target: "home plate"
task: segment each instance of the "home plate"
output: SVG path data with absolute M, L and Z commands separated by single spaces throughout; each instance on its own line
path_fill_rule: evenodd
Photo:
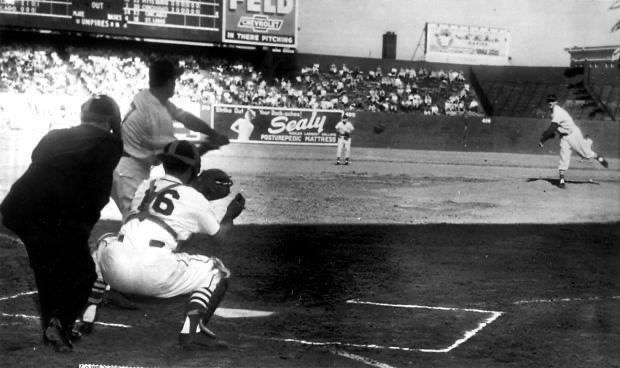
M 214 314 L 221 317 L 226 318 L 243 318 L 264 317 L 269 316 L 274 314 L 274 312 L 242 309 L 224 308 L 217 308 Z

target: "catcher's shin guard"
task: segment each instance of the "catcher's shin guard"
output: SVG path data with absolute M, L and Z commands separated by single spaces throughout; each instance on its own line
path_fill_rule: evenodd
M 214 313 L 217 308 L 221 302 L 228 288 L 228 278 L 223 278 L 218 284 L 213 293 L 211 299 L 203 316 L 200 318 L 199 325 L 201 331 L 210 336 L 216 338 L 215 334 L 207 328 L 207 325 Z
M 216 338 L 216 335 L 206 327 L 208 322 L 219 305 L 228 287 L 228 279 L 227 275 L 221 271 L 214 275 L 209 287 L 201 288 L 192 292 L 188 305 L 184 324 L 179 337 L 179 341 L 181 345 L 191 344 L 194 335 L 201 332 L 212 338 Z

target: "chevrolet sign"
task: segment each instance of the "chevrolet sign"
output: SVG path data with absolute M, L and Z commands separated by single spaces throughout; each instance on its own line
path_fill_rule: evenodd
M 259 32 L 278 31 L 282 28 L 283 20 L 279 19 L 271 19 L 264 15 L 255 15 L 252 17 L 244 16 L 239 19 L 238 27 L 243 28 L 250 28 L 255 32 Z

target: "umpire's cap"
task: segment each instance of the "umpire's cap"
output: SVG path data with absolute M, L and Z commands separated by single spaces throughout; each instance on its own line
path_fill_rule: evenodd
M 178 64 L 166 59 L 158 59 L 151 63 L 149 67 L 149 87 L 160 87 L 164 85 L 171 79 L 176 79 L 183 74 L 183 70 Z
M 163 152 L 157 155 L 157 158 L 165 164 L 169 163 L 172 164 L 184 164 L 194 169 L 194 175 L 196 175 L 200 172 L 201 160 L 197 147 L 185 140 L 175 140 L 165 146 Z
M 109 122 L 112 126 L 120 124 L 121 117 L 120 110 L 114 99 L 106 95 L 94 95 L 81 106 L 81 122 L 90 122 L 105 123 Z

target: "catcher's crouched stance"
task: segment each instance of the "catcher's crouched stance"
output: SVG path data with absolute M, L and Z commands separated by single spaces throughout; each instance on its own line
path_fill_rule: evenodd
M 244 210 L 245 198 L 239 193 L 231 201 L 223 218 L 219 223 L 209 201 L 224 198 L 229 194 L 232 183 L 229 176 L 221 170 L 211 169 L 200 173 L 200 157 L 196 148 L 187 141 L 174 141 L 165 147 L 164 152 L 157 157 L 162 161 L 166 175 L 161 178 L 144 181 L 138 189 L 133 199 L 130 213 L 118 235 L 107 234 L 101 237 L 93 254 L 99 277 L 94 287 L 81 324 L 86 333 L 92 327 L 97 307 L 108 284 L 115 290 L 129 294 L 167 298 L 190 293 L 183 326 L 178 341 L 183 349 L 211 344 L 205 337 L 216 338 L 206 326 L 226 292 L 230 272 L 218 258 L 178 252 L 179 243 L 187 239 L 194 233 L 204 233 L 210 235 L 213 242 L 224 244 L 233 226 L 233 220 Z

